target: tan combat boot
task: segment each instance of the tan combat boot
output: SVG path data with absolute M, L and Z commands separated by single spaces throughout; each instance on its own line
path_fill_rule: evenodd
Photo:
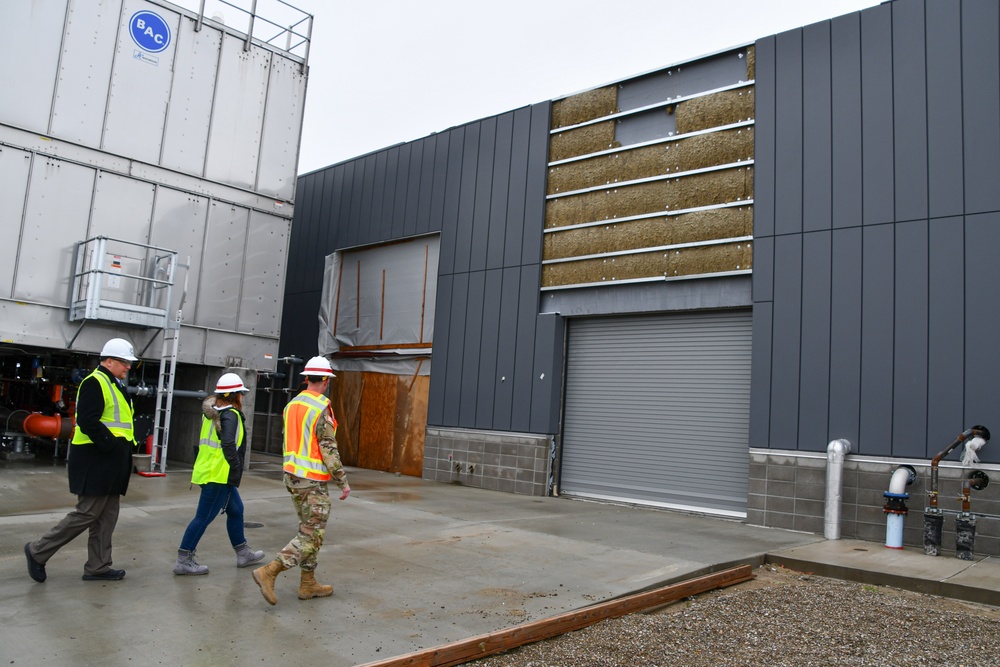
M 298 592 L 298 598 L 302 600 L 318 597 L 327 597 L 333 595 L 333 586 L 321 584 L 315 580 L 314 572 L 302 570 L 300 584 Z
M 281 572 L 287 569 L 280 560 L 274 560 L 266 565 L 256 569 L 251 573 L 254 580 L 260 588 L 262 594 L 269 604 L 275 605 L 278 600 L 274 591 L 275 578 Z

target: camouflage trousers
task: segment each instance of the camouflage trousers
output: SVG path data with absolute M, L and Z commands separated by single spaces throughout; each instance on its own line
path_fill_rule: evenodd
M 277 554 L 276 559 L 281 561 L 286 568 L 298 566 L 305 571 L 314 571 L 317 566 L 318 553 L 324 541 L 325 531 L 331 508 L 331 501 L 326 482 L 313 485 L 297 487 L 285 486 L 292 497 L 299 520 L 298 534 Z

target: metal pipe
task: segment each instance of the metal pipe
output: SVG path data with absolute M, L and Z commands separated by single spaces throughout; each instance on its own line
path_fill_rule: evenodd
M 885 547 L 899 549 L 903 549 L 903 529 L 904 517 L 909 513 L 905 503 L 909 496 L 904 489 L 916 479 L 916 470 L 910 465 L 901 465 L 894 472 L 890 480 L 889 489 L 883 494 L 886 500 L 883 510 L 887 517 Z
M 843 468 L 845 459 L 851 448 L 850 442 L 845 439 L 839 439 L 829 442 L 827 449 L 827 458 L 826 498 L 824 514 L 824 537 L 829 540 L 835 540 L 840 538 L 841 508 L 842 502 Z
M 938 506 L 938 465 L 943 458 L 964 442 L 972 438 L 978 437 L 988 442 L 990 435 L 989 431 L 985 426 L 975 425 L 961 433 L 947 448 L 936 455 L 931 462 L 930 485 L 928 491 L 928 505 L 925 509 L 924 518 L 924 551 L 926 555 L 939 556 L 942 538 L 943 520 L 943 512 Z

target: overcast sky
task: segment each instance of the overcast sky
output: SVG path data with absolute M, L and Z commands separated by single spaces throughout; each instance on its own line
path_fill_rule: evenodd
M 495 2 L 458 0 L 288 0 L 293 5 L 315 15 L 299 170 L 301 174 L 402 142 L 411 141 L 454 126 L 676 64 L 800 26 L 879 4 L 879 0 L 510 0 Z

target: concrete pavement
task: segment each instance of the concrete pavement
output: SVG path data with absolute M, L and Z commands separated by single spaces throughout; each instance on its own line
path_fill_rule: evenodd
M 79 537 L 48 561 L 48 581 L 36 584 L 27 575 L 22 546 L 52 526 L 74 505 L 61 461 L 30 464 L 0 462 L 0 582 L 4 603 L 0 616 L 0 658 L 4 664 L 112 665 L 205 665 L 284 662 L 348 666 L 417 651 L 577 609 L 604 600 L 744 563 L 775 562 L 818 573 L 823 560 L 850 562 L 850 568 L 865 571 L 866 553 L 887 573 L 903 560 L 924 579 L 933 579 L 963 563 L 963 587 L 1000 589 L 1000 567 L 989 559 L 975 563 L 887 550 L 873 543 L 826 542 L 822 536 L 749 526 L 737 521 L 673 512 L 553 498 L 519 496 L 349 468 L 352 496 L 344 502 L 335 501 L 316 579 L 335 586 L 333 598 L 298 601 L 296 570 L 278 575 L 278 606 L 265 603 L 247 569 L 237 569 L 221 516 L 211 525 L 198 548 L 197 559 L 212 570 L 207 576 L 177 577 L 171 571 L 180 538 L 195 509 L 199 491 L 188 484 L 190 472 L 173 466 L 165 478 L 133 477 L 115 535 L 115 565 L 129 573 L 121 582 L 82 582 L 87 539 Z M 240 490 L 245 502 L 249 544 L 271 556 L 295 534 L 296 520 L 275 459 L 266 459 L 245 476 Z M 906 582 L 897 570 L 894 586 Z

